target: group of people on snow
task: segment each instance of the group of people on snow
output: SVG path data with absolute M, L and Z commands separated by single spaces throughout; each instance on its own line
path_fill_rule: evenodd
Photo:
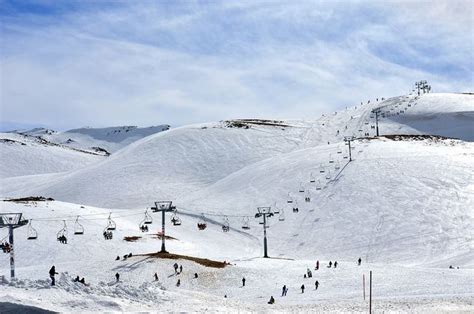
M 10 244 L 9 243 L 5 241 L 6 242 L 4 242 L 0 244 L 0 248 L 2 249 L 3 253 L 10 253 L 11 249 L 12 249 Z

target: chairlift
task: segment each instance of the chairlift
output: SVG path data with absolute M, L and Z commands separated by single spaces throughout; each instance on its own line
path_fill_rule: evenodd
M 146 209 L 145 213 L 145 217 L 143 223 L 149 225 L 147 224 L 152 224 L 153 220 L 151 216 L 148 213 Z
M 111 214 L 110 212 L 108 219 L 108 223 L 106 229 L 107 230 L 112 231 L 116 229 L 116 224 L 111 218 Z
M 318 184 L 317 182 L 316 190 L 318 190 L 318 191 L 322 189 L 321 183 L 319 179 L 318 180 Z
M 325 171 L 325 169 L 322 163 L 320 166 L 320 170 L 319 171 L 320 173 L 324 173 Z
M 310 192 L 308 189 L 305 194 L 305 202 L 309 202 L 311 201 L 311 197 Z
M 327 173 L 325 178 L 328 180 L 332 179 L 331 178 L 331 174 L 329 169 L 328 172 L 329 173 Z
M 243 218 L 242 227 L 242 229 L 247 230 L 251 229 L 250 228 L 250 221 L 249 216 L 248 218 L 247 216 Z
M 27 240 L 36 240 L 38 236 L 38 234 L 35 228 L 33 228 L 32 224 L 32 220 L 30 220 L 28 225 L 27 234 Z
M 314 183 L 315 182 L 315 178 L 312 172 L 311 171 L 310 178 L 310 183 Z
M 207 227 L 207 225 L 205 221 L 205 217 L 204 214 L 202 214 L 199 221 L 198 220 L 197 226 L 199 230 L 205 230 Z
M 64 225 L 62 229 L 58 231 L 57 235 L 57 239 L 60 243 L 65 244 L 67 244 L 67 227 L 66 222 L 64 219 L 63 222 Z
M 84 228 L 82 224 L 78 221 L 79 217 L 80 216 L 77 216 L 74 227 L 74 235 L 83 235 L 84 233 Z
M 292 210 L 293 208 L 293 213 L 298 213 L 299 211 L 298 205 L 296 199 L 294 205 L 293 203 L 293 207 Z
M 339 148 L 337 151 L 337 154 L 342 154 L 342 149 Z
M 139 225 L 139 227 L 140 231 L 144 233 L 149 231 L 148 225 L 143 222 L 145 221 L 142 221 Z M 104 236 L 105 238 L 105 235 Z
M 282 208 L 283 209 L 279 209 L 279 216 L 278 220 L 280 221 L 284 221 L 285 220 L 284 209 Z
M 0 240 L 0 248 L 2 251 L 2 252 L 7 254 L 10 253 L 12 248 L 9 242 L 7 242 L 7 238 L 10 236 L 6 235 L 3 239 Z
M 305 191 L 305 189 L 303 183 L 300 183 L 299 191 L 300 193 L 304 193 Z
M 228 216 L 225 216 L 223 221 L 222 228 L 223 232 L 228 232 L 230 229 L 229 221 L 227 217 Z
M 181 223 L 181 219 L 178 217 L 177 213 L 177 210 L 174 210 L 173 214 L 171 218 L 171 221 L 174 226 L 180 226 L 182 222 Z
M 291 192 L 288 192 L 287 204 L 288 203 L 293 203 L 293 198 L 291 196 Z
M 332 158 L 332 154 L 329 154 L 329 163 L 334 163 L 334 159 Z

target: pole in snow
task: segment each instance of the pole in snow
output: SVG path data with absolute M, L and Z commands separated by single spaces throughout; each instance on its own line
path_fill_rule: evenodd
M 165 213 L 173 211 L 176 207 L 172 205 L 172 201 L 156 201 L 155 203 L 155 207 L 150 208 L 154 212 L 161 212 L 162 214 L 162 232 L 161 230 L 162 243 L 160 253 L 169 253 L 166 251 L 165 244 L 165 236 L 166 238 L 165 231 L 165 221 L 166 223 L 165 217 Z
M 369 314 L 373 313 L 372 312 L 372 271 L 370 271 L 369 288 Z
M 352 160 L 351 151 L 352 150 L 351 145 L 351 141 L 355 140 L 353 136 L 347 136 L 345 137 L 344 138 L 344 142 L 345 140 L 348 144 L 349 158 L 349 162 L 353 161 Z
M 257 212 L 254 218 L 258 218 L 263 217 L 263 221 L 259 223 L 263 225 L 264 237 L 264 258 L 268 258 L 268 252 L 267 243 L 266 230 L 268 227 L 266 223 L 267 223 L 267 218 L 271 217 L 275 214 L 277 214 L 280 212 L 272 212 L 271 207 L 259 207 L 257 208 Z

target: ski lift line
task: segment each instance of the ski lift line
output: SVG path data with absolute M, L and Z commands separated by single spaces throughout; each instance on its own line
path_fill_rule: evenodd
M 66 220 L 67 221 L 75 221 L 75 220 L 77 216 L 64 216 L 65 218 L 60 218 L 62 217 L 46 218 L 34 218 L 35 221 L 49 221 L 53 222 Z M 84 217 L 89 215 L 81 215 L 79 216 L 83 219 L 82 220 L 92 221 L 99 220 L 103 220 L 108 218 L 108 214 L 102 214 L 104 213 L 99 214 L 91 214 L 94 215 L 103 215 L 107 217 L 103 218 L 84 218 Z M 136 213 L 124 215 L 114 215 L 115 218 L 129 217 L 134 216 L 141 216 L 143 215 L 143 211 L 139 212 L 141 213 Z M 70 219 L 65 219 L 68 218 L 72 218 Z M 113 211 L 112 214 L 114 213 Z

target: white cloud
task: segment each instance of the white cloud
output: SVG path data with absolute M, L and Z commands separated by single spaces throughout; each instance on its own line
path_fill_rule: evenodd
M 461 1 L 448 8 L 442 1 L 414 8 L 406 2 L 386 5 L 361 2 L 355 4 L 299 2 L 294 4 L 267 2 L 227 6 L 189 4 L 174 8 L 164 7 L 146 2 L 124 8 L 69 13 L 46 25 L 10 18 L 5 22 L 1 64 L 1 120 L 43 124 L 58 128 L 92 125 L 97 126 L 127 124 L 145 125 L 167 123 L 175 125 L 236 117 L 257 117 L 297 118 L 313 116 L 375 97 L 394 95 L 408 91 L 414 80 L 426 79 L 432 82 L 434 90 L 451 91 L 467 90 L 472 84 L 472 62 L 459 63 L 463 60 L 472 60 L 472 28 L 462 29 L 455 22 L 472 23 L 472 6 Z

